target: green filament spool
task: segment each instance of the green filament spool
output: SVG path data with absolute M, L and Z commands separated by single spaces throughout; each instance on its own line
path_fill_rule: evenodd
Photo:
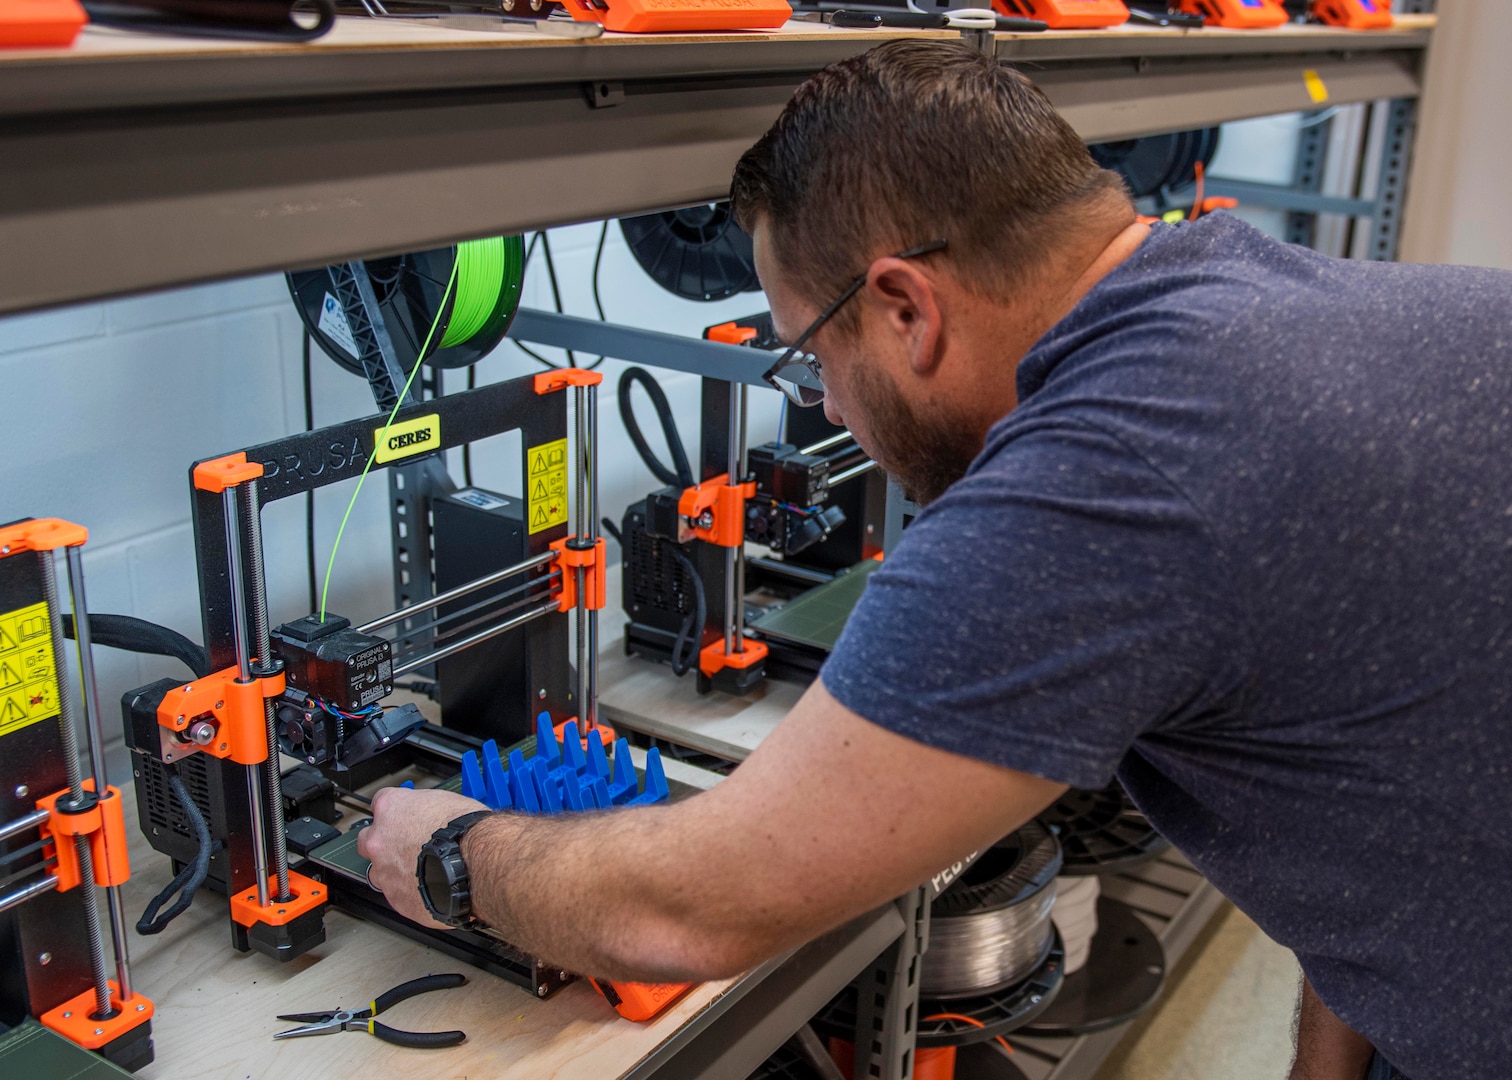
M 507 236 L 465 241 L 458 244 L 404 255 L 369 259 L 361 264 L 400 366 L 408 371 L 423 350 L 425 364 L 452 370 L 476 363 L 495 349 L 506 333 L 520 302 L 526 249 L 522 236 Z M 357 330 L 368 314 L 357 305 L 351 283 L 352 263 L 287 274 L 290 289 L 304 323 L 321 350 L 353 374 L 364 375 L 362 335 Z M 427 330 L 436 331 L 426 348 Z
M 456 246 L 456 269 L 455 298 L 440 344 L 441 349 L 454 348 L 468 343 L 478 336 L 493 337 L 495 329 L 502 336 L 518 305 L 525 253 L 523 238 L 515 236 L 489 238 L 462 242 Z

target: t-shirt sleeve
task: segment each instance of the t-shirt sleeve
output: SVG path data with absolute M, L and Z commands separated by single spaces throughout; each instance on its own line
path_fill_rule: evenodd
M 1200 716 L 1232 689 L 1243 632 L 1230 595 L 1222 562 L 1200 515 L 1173 484 L 1108 434 L 1074 420 L 1047 420 L 1000 447 L 918 517 L 870 580 L 820 678 L 844 706 L 873 723 L 926 744 L 1086 789 L 1108 784 L 1135 739 L 1165 733 Z

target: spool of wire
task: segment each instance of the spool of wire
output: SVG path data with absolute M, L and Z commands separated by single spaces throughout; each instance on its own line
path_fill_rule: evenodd
M 1044 960 L 1054 942 L 1051 912 L 1055 899 L 1055 877 L 1062 861 L 1059 846 L 1053 835 L 1037 822 L 1032 822 L 995 844 L 932 904 L 928 948 L 924 954 L 921 975 L 921 996 L 931 999 L 955 999 L 990 994 L 1020 982 L 1034 972 Z

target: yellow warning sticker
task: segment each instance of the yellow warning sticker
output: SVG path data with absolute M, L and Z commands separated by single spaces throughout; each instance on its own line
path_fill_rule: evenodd
M 1303 73 L 1304 82 L 1311 101 L 1315 104 L 1324 104 L 1328 99 L 1328 91 L 1324 82 L 1316 71 L 1312 69 L 1306 69 Z
M 55 669 L 50 619 L 45 602 L 0 614 L 0 737 L 38 721 L 56 716 L 59 712 L 57 674 Z
M 548 528 L 566 523 L 568 518 L 567 477 L 568 440 L 562 439 L 527 448 L 527 503 L 529 520 L 528 533 L 533 534 Z

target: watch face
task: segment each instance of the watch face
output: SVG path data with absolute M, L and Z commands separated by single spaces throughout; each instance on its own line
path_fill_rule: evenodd
M 428 850 L 424 862 L 424 893 L 434 913 L 441 919 L 454 918 L 462 914 L 458 900 L 453 891 L 453 876 L 449 873 L 450 861 L 433 852 Z

